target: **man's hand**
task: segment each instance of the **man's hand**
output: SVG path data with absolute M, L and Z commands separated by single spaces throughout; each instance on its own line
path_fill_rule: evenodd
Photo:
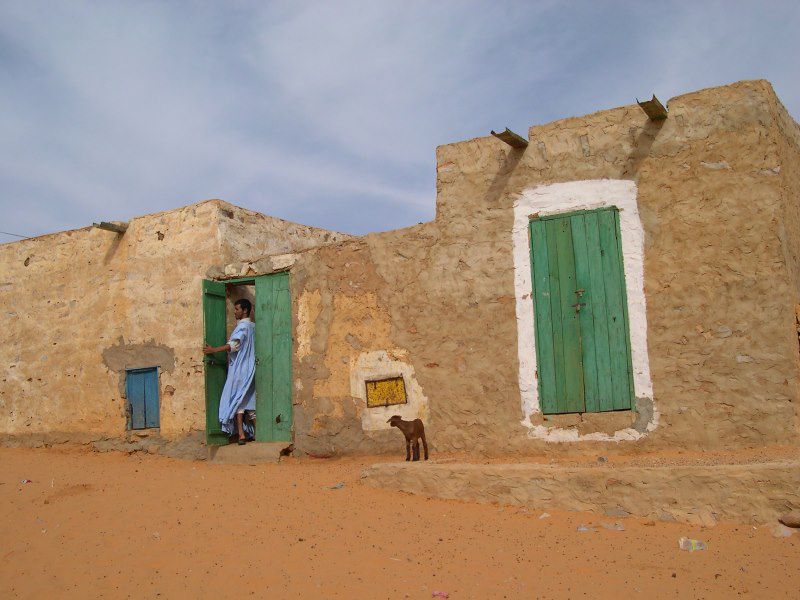
M 218 347 L 213 347 L 208 344 L 205 344 L 203 351 L 204 354 L 207 355 L 213 354 L 219 352 L 228 352 L 231 350 L 230 345 L 226 344 L 222 346 Z

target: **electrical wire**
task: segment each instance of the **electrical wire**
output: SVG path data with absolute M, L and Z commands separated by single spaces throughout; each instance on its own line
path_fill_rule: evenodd
M 27 236 L 13 233 L 2 231 L 0 231 L 0 234 L 8 235 L 22 238 L 27 239 L 31 236 Z

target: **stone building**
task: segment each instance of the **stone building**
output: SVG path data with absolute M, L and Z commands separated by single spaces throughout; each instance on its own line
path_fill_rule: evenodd
M 122 235 L 90 227 L 0 246 L 0 298 L 6 331 L 0 392 L 0 432 L 8 442 L 78 440 L 110 445 L 139 433 L 173 446 L 225 443 L 214 422 L 215 398 L 225 370 L 220 358 L 202 361 L 202 342 L 222 343 L 232 299 L 246 293 L 255 299 L 258 349 L 258 440 L 292 442 L 298 450 L 317 455 L 399 452 L 398 434 L 385 423 L 391 414 L 424 419 L 432 451 L 494 456 L 568 455 L 588 449 L 633 454 L 672 448 L 718 450 L 797 442 L 800 371 L 796 307 L 800 301 L 800 130 L 765 81 L 749 81 L 672 98 L 666 120 L 650 120 L 637 104 L 531 127 L 523 149 L 489 136 L 438 147 L 436 219 L 400 230 L 353 237 L 291 224 L 215 201 L 132 220 Z M 152 429 L 132 430 L 130 383 L 149 376 L 158 389 L 144 400 L 159 408 Z
M 190 206 L 132 219 L 122 235 L 93 226 L 0 245 L 0 304 L 3 316 L 2 375 L 0 379 L 0 435 L 6 443 L 33 445 L 67 442 L 93 443 L 100 448 L 135 448 L 159 446 L 165 451 L 188 456 L 202 455 L 206 424 L 204 368 L 203 346 L 203 279 L 221 263 L 241 262 L 266 255 L 275 256 L 255 263 L 269 269 L 282 260 L 280 255 L 349 238 L 345 235 L 274 219 L 215 199 Z

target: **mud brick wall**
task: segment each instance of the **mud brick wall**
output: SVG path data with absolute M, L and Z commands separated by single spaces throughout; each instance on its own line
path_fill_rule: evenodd
M 426 403 L 431 444 L 439 451 L 475 451 L 489 455 L 581 452 L 589 445 L 605 452 L 634 452 L 668 448 L 728 448 L 797 441 L 798 343 L 795 325 L 800 247 L 797 130 L 767 82 L 754 80 L 670 99 L 668 120 L 653 123 L 634 105 L 530 128 L 528 149 L 517 151 L 490 136 L 444 146 L 437 150 L 437 214 L 434 222 L 304 252 L 291 270 L 295 317 L 295 434 L 298 445 L 313 453 L 402 451 L 402 438 L 395 430 L 364 430 L 364 402 L 355 395 L 354 376 L 367 360 L 406 364 Z M 652 384 L 657 427 L 636 441 L 552 444 L 531 437 L 523 425 L 518 378 L 517 331 L 511 232 L 514 202 L 526 190 L 549 183 L 599 179 L 628 179 L 638 184 L 637 202 L 644 231 L 644 267 L 648 347 Z M 576 427 L 582 434 L 631 426 L 635 413 L 550 419 L 554 425 Z

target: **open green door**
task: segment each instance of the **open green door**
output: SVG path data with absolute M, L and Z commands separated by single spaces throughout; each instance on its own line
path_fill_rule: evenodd
M 256 304 L 255 321 L 256 329 L 255 340 L 256 362 L 256 440 L 265 442 L 292 441 L 292 349 L 291 326 L 291 299 L 289 287 L 289 273 L 276 273 L 255 278 L 255 294 Z
M 221 429 L 218 417 L 220 397 L 225 383 L 227 371 L 227 357 L 225 352 L 221 352 L 204 357 L 206 415 L 206 440 L 208 445 L 223 445 L 228 443 L 228 436 Z M 203 289 L 204 342 L 217 347 L 226 344 L 226 289 L 224 283 L 207 280 L 203 280 Z

